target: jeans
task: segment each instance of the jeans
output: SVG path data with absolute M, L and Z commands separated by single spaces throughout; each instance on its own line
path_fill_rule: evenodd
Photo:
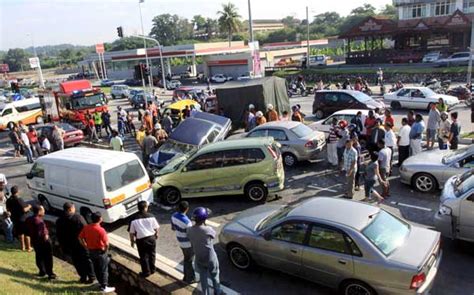
M 143 275 L 148 275 L 154 273 L 155 271 L 156 247 L 156 236 L 150 236 L 140 239 L 136 239 L 137 249 L 139 254 L 142 271 Z
M 398 146 L 399 155 L 398 158 L 398 164 L 401 166 L 405 160 L 409 157 L 410 151 L 410 146 Z
M 40 275 L 41 274 L 46 274 L 49 276 L 53 275 L 53 262 L 52 247 L 51 242 L 52 241 L 49 240 L 45 241 L 40 241 L 33 243 L 33 247 L 35 251 L 35 256 L 36 264 L 39 270 Z
M 13 234 L 13 224 L 11 220 L 9 219 L 3 221 L 3 229 L 5 236 L 5 238 L 6 242 L 11 243 L 14 241 Z
M 193 266 L 193 261 L 194 253 L 192 247 L 188 248 L 181 248 L 184 257 L 183 260 L 184 276 L 183 281 L 188 282 L 188 283 L 195 280 L 195 274 Z
M 124 137 L 125 133 L 125 123 L 121 120 L 119 119 L 117 124 L 118 128 L 118 132 L 121 137 Z
M 24 145 L 24 149 L 25 155 L 27 159 L 28 163 L 32 163 L 34 162 L 33 160 L 33 156 L 30 146 L 28 146 Z
M 222 293 L 220 285 L 219 274 L 219 263 L 217 257 L 210 257 L 210 261 L 209 261 L 208 265 L 201 265 L 196 262 L 196 269 L 200 276 L 200 282 L 202 293 L 203 295 L 207 295 L 211 294 L 209 290 L 208 282 L 208 278 L 210 278 L 212 282 L 214 290 L 214 294 L 218 295 Z
M 80 245 L 78 245 L 74 247 L 73 246 L 71 251 L 68 254 L 71 258 L 74 266 L 82 281 L 88 279 L 86 278 L 93 279 L 96 277 L 94 272 L 94 268 L 88 252 L 85 248 Z
M 106 251 L 98 250 L 90 250 L 90 257 L 93 264 L 95 274 L 98 281 L 102 289 L 108 286 L 108 267 L 109 259 L 108 255 Z
M 103 125 L 103 129 L 104 129 L 108 137 L 112 132 L 112 128 L 110 124 L 111 123 L 104 123 Z
M 39 143 L 40 142 L 35 142 L 37 143 L 29 143 L 32 145 L 30 146 L 32 150 L 33 156 L 37 158 L 43 155 L 42 149 Z
M 97 124 L 95 125 L 96 133 L 99 137 L 102 137 L 102 124 Z

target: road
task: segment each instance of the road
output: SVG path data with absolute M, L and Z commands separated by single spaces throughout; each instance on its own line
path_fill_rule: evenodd
M 225 252 L 217 244 L 216 246 L 221 266 L 221 279 L 223 284 L 243 294 L 331 294 L 332 290 L 276 271 L 260 268 L 247 272 L 238 271 L 230 265 Z M 279 194 L 279 199 L 270 198 L 269 202 L 280 204 L 301 201 L 308 198 L 325 196 L 330 197 L 341 197 L 343 193 L 343 187 L 340 174 L 328 168 L 322 154 L 321 159 L 311 163 L 301 163 L 292 169 L 286 169 L 286 177 L 285 190 Z M 474 264 L 474 249 L 471 244 L 457 243 L 444 239 L 442 243 L 444 255 L 432 294 L 472 294 L 474 287 L 474 273 L 468 271 Z M 421 194 L 400 183 L 397 178 L 397 169 L 390 179 L 392 197 L 380 206 L 396 215 L 402 217 L 411 222 L 427 228 L 433 228 L 433 217 L 439 206 L 439 192 L 432 194 Z M 209 224 L 215 228 L 218 233 L 224 224 L 229 221 L 240 212 L 254 206 L 241 196 L 192 199 L 189 200 L 192 209 L 198 206 L 204 206 L 212 210 Z M 6 174 L 10 184 L 19 186 L 26 199 L 29 195 L 25 175 L 31 166 L 23 159 L 13 159 L 10 144 L 6 132 L 1 132 L 0 137 L 0 173 Z M 152 211 L 156 216 L 161 226 L 157 249 L 158 253 L 173 261 L 180 262 L 182 258 L 174 233 L 171 229 L 170 223 L 171 209 L 160 206 L 153 206 Z M 107 230 L 128 239 L 126 230 L 128 219 L 114 224 L 105 226 Z M 303 111 L 309 114 L 306 108 L 311 105 L 311 98 L 295 98 L 290 101 L 294 104 L 298 103 L 303 106 Z M 132 144 L 133 140 L 127 140 L 126 150 L 137 151 L 136 147 Z M 111 102 L 112 108 L 119 104 L 126 106 L 126 102 L 120 100 Z M 358 191 L 355 199 L 363 199 L 363 191 Z

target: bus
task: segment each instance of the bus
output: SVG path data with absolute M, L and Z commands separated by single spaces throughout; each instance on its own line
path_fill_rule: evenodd
M 17 101 L 1 105 L 0 106 L 0 130 L 12 129 L 13 125 L 18 123 L 20 121 L 27 125 L 30 124 L 38 124 L 43 123 L 43 115 L 41 106 L 40 99 L 36 97 Z

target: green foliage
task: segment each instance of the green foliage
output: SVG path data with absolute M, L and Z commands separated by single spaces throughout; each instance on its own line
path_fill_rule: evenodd
M 227 37 L 229 41 L 229 47 L 232 40 L 233 33 L 239 31 L 241 24 L 240 19 L 241 17 L 238 12 L 238 8 L 234 4 L 229 2 L 228 4 L 222 4 L 222 10 L 218 11 L 217 13 L 219 16 L 218 22 L 220 31 L 227 34 Z
M 106 50 L 109 51 L 116 51 L 127 50 L 143 48 L 144 44 L 142 38 L 132 37 L 125 37 L 116 40 L 113 42 L 109 44 L 105 44 L 106 46 Z
M 150 35 L 159 41 L 163 46 L 174 45 L 178 43 L 178 41 L 186 39 L 191 39 L 193 36 L 193 25 L 185 18 L 179 17 L 178 15 L 164 14 L 160 14 L 162 15 L 155 16 L 152 21 L 153 22 L 153 26 L 151 30 Z
M 9 49 L 3 58 L 3 63 L 5 63 L 9 65 L 10 72 L 11 71 L 18 71 L 22 69 L 22 66 L 26 68 L 27 66 L 29 69 L 28 61 L 28 57 L 30 57 L 30 55 L 23 49 L 19 48 L 15 48 L 13 49 Z

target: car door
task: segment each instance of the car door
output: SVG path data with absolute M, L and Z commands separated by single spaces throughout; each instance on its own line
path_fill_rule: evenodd
M 65 200 L 64 198 L 69 198 L 68 175 L 68 169 L 64 167 L 56 165 L 48 165 L 48 169 L 46 169 L 46 190 L 45 190 L 48 194 L 48 200 L 50 203 L 50 205 L 56 208 L 62 208 Z
M 290 221 L 285 221 L 273 227 L 263 235 L 267 238 L 258 240 L 257 249 L 258 260 L 260 264 L 276 270 L 279 270 L 294 275 L 299 275 L 301 272 L 301 261 L 303 245 L 307 238 L 308 230 L 309 226 L 307 222 L 296 220 L 288 220 Z
M 409 89 L 404 88 L 400 90 L 399 90 L 397 94 L 396 95 L 396 99 L 395 97 L 394 101 L 398 101 L 400 103 L 401 107 L 407 108 L 410 107 L 412 98 L 411 97 L 411 90 Z
M 344 93 L 339 93 L 338 102 L 338 104 L 341 110 L 344 109 L 364 109 L 367 107 L 363 104 L 362 104 L 355 99 L 355 98 L 348 94 Z
M 309 279 L 332 287 L 337 286 L 343 279 L 353 277 L 354 265 L 351 250 L 346 240 L 346 234 L 336 228 L 322 224 L 312 224 L 310 230 L 308 241 L 303 248 L 302 259 L 302 268 L 304 276 Z
M 257 129 L 259 130 L 250 131 L 246 137 L 251 138 L 262 137 L 266 137 L 267 135 L 267 129 Z
M 459 233 L 458 237 L 464 240 L 468 240 L 474 242 L 474 187 L 465 196 L 464 195 L 460 205 L 459 220 Z
M 185 196 L 189 195 L 196 196 L 204 196 L 211 195 L 216 192 L 213 169 L 216 169 L 216 158 L 222 157 L 222 153 L 208 153 L 197 156 L 188 162 L 181 172 L 182 174 L 179 180 L 181 187 L 181 193 Z
M 331 114 L 340 110 L 343 109 L 339 104 L 339 93 L 335 92 L 329 92 L 324 94 L 324 104 L 320 107 L 324 112 L 326 114 Z
M 30 172 L 27 176 L 29 186 L 35 195 L 37 195 L 45 192 L 46 188 L 45 175 L 44 165 L 42 163 L 36 162 L 33 166 Z
M 422 90 L 418 89 L 413 89 L 411 92 L 411 97 L 412 99 L 409 107 L 415 109 L 427 109 L 428 105 L 426 97 Z
M 284 130 L 272 129 L 268 129 L 267 134 L 267 136 L 272 137 L 278 142 L 281 144 L 281 148 L 280 148 L 282 153 L 287 152 L 295 153 L 292 149 L 291 144 L 287 135 Z
M 243 184 L 241 180 L 245 178 L 247 174 L 246 159 L 244 154 L 245 150 L 239 149 L 234 149 L 230 150 L 222 151 L 222 157 L 216 158 L 216 168 L 212 171 L 214 175 L 215 191 L 224 193 L 229 194 L 235 193 L 239 193 L 243 192 Z

